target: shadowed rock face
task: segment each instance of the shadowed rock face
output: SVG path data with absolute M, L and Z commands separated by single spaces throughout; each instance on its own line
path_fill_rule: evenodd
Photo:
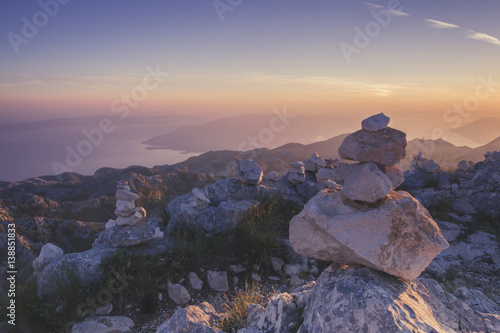
M 374 204 L 358 203 L 345 198 L 340 192 L 324 190 L 308 202 L 301 213 L 293 218 L 290 223 L 290 241 L 296 252 L 303 255 L 325 260 L 331 260 L 341 264 L 360 264 L 409 280 L 417 278 L 435 256 L 448 247 L 448 244 L 442 235 L 440 230 L 425 208 L 407 192 L 399 191 L 391 191 L 385 198 Z
M 338 150 L 340 158 L 358 161 L 371 161 L 389 167 L 393 166 L 401 160 L 405 158 L 407 142 L 405 133 L 391 128 L 386 128 L 375 132 L 364 130 L 359 130 L 351 134 L 345 138 Z

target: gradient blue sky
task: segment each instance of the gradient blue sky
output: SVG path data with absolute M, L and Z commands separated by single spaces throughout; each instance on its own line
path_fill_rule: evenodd
M 59 12 L 15 53 L 8 37 L 9 32 L 22 36 L 23 16 L 33 23 L 33 16 L 42 9 L 37 1 L 3 1 L 0 6 L 0 122 L 16 122 L 85 115 L 109 115 L 112 102 L 141 83 L 148 65 L 171 74 L 133 110 L 138 114 L 177 113 L 215 117 L 248 113 L 270 113 L 275 106 L 297 114 L 369 114 L 382 111 L 398 117 L 419 117 L 441 121 L 447 109 L 473 95 L 481 77 L 500 82 L 500 0 L 400 1 L 399 11 L 390 11 L 391 22 L 372 38 L 369 45 L 347 61 L 340 46 L 343 42 L 354 46 L 355 28 L 363 29 L 374 19 L 371 12 L 381 12 L 391 1 L 316 0 L 245 0 L 225 13 L 222 22 L 211 0 L 140 1 L 114 0 L 73 0 L 59 7 Z M 500 83 L 486 99 L 482 99 L 468 120 L 500 113 Z

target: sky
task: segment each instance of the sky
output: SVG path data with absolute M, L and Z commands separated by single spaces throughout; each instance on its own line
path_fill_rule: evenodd
M 496 0 L 400 0 L 375 0 L 371 2 L 348 0 L 162 0 L 155 1 L 103 0 L 54 0 L 26 1 L 1 1 L 0 10 L 0 123 L 32 121 L 64 117 L 110 115 L 127 108 L 136 116 L 173 113 L 213 118 L 248 113 L 270 114 L 274 108 L 287 108 L 289 113 L 315 115 L 366 115 L 383 112 L 408 121 L 445 122 L 454 127 L 486 116 L 500 116 L 500 1 Z

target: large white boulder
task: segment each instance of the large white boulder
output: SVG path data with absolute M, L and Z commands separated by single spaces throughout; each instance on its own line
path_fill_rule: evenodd
M 308 202 L 301 213 L 294 217 L 290 223 L 290 242 L 297 253 L 318 259 L 335 261 L 340 264 L 361 264 L 409 280 L 417 278 L 437 254 L 449 246 L 439 228 L 426 209 L 406 191 L 391 191 L 385 198 L 374 204 L 359 203 L 348 200 L 338 191 L 323 190 Z

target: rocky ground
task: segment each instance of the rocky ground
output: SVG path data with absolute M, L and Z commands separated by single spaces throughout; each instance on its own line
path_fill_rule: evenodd
M 420 154 L 414 157 L 411 169 L 402 176 L 392 165 L 404 157 L 404 148 L 396 143 L 388 150 L 397 151 L 392 160 L 374 160 L 384 155 L 384 151 L 375 153 L 365 160 L 366 154 L 347 157 L 361 161 L 358 166 L 341 166 L 339 160 L 323 160 L 317 153 L 305 160 L 291 162 L 287 174 L 268 173 L 263 177 L 259 164 L 249 161 L 236 162 L 236 177 L 220 179 L 174 167 L 153 168 L 133 167 L 123 170 L 103 169 L 88 177 L 72 174 L 55 177 L 42 177 L 15 183 L 0 183 L 0 211 L 1 229 L 13 221 L 16 225 L 19 265 L 31 274 L 29 267 L 36 257 L 35 277 L 39 298 L 54 298 L 57 288 L 53 281 L 64 274 L 65 263 L 71 263 L 82 282 L 86 303 L 93 292 L 90 287 L 104 277 L 99 264 L 110 258 L 119 259 L 118 248 L 126 249 L 124 272 L 138 278 L 142 272 L 134 267 L 144 267 L 150 276 L 161 278 L 150 281 L 156 288 L 141 291 L 141 296 L 123 296 L 108 303 L 86 307 L 99 317 L 73 327 L 73 332 L 107 331 L 127 332 L 179 332 L 183 329 L 202 332 L 231 331 L 224 324 L 229 306 L 234 308 L 239 295 L 261 295 L 245 303 L 244 327 L 237 332 L 356 332 L 378 326 L 381 332 L 500 332 L 500 248 L 498 236 L 500 211 L 500 152 L 486 153 L 484 161 L 476 163 L 463 161 L 451 172 L 442 170 L 438 164 Z M 412 220 L 421 215 L 423 225 L 410 233 L 430 235 L 428 242 L 439 245 L 438 254 L 421 274 L 396 261 L 385 267 L 387 260 L 360 255 L 358 266 L 335 252 L 336 264 L 320 245 L 306 250 L 288 240 L 288 224 L 293 215 L 321 224 L 321 214 L 328 217 L 333 206 L 349 210 L 358 222 L 376 206 L 381 211 L 385 205 L 397 208 L 405 199 L 416 213 L 383 213 L 389 216 Z M 248 250 L 262 247 L 251 244 L 237 244 L 250 237 L 253 229 L 240 229 L 250 218 L 252 222 L 269 219 L 286 229 L 274 230 L 272 245 L 263 252 L 239 253 L 240 246 Z M 444 245 L 427 226 L 429 216 L 405 194 L 395 194 L 394 187 L 409 192 L 428 209 L 450 246 L 443 250 Z M 128 203 L 118 203 L 115 197 L 117 180 L 139 195 L 126 197 Z M 279 216 L 266 213 L 274 202 L 281 202 Z M 136 220 L 128 217 L 141 206 L 148 211 Z M 118 213 L 125 225 L 104 224 Z M 2 237 L 0 258 L 5 261 L 6 237 Z M 257 241 L 271 231 L 257 228 Z M 299 214 L 305 204 L 318 210 L 312 215 L 306 210 Z M 407 243 L 416 248 L 422 241 L 418 236 Z M 153 268 L 140 265 L 140 260 L 154 263 Z M 40 253 L 47 243 L 52 243 L 62 250 L 47 247 Z M 252 286 L 258 286 L 260 293 L 249 292 Z M 65 313 L 65 303 L 61 303 L 58 313 Z M 356 149 L 351 147 L 341 154 L 348 154 Z M 353 244 L 359 255 L 360 245 Z M 369 236 L 380 232 L 374 228 Z M 306 257 L 301 251 L 312 251 Z M 378 186 L 370 186 L 375 178 Z M 372 131 L 384 131 L 383 126 Z M 363 176 L 371 181 L 359 181 Z

